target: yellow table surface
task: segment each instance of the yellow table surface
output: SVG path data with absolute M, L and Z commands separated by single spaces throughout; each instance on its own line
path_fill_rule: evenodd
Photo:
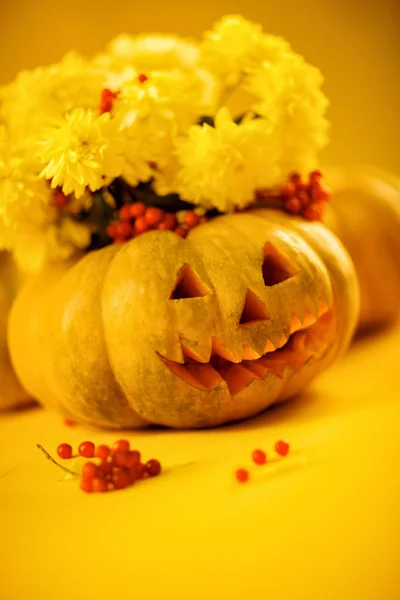
M 147 457 L 158 456 L 165 466 L 164 476 L 143 482 L 129 489 L 107 494 L 85 495 L 37 450 L 37 442 L 54 454 L 57 444 L 66 440 L 75 445 L 87 438 L 106 443 L 115 441 L 118 434 L 65 426 L 58 416 L 40 409 L 3 416 L 0 420 L 0 597 L 5 600 L 128 599 L 203 599 L 388 600 L 400 598 L 399 440 L 400 412 L 400 328 L 356 343 L 349 353 L 300 398 L 242 424 L 209 431 L 190 432 L 158 431 L 129 432 L 127 436 Z M 287 436 L 293 449 L 288 457 L 264 467 L 251 467 L 251 482 L 239 485 L 232 474 L 237 466 L 251 465 L 250 452 L 258 446 L 270 452 L 276 439 Z

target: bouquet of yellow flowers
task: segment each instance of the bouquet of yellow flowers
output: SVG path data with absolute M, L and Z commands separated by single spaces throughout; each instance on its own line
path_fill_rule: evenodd
M 153 226 L 172 229 L 181 235 L 190 227 L 209 215 L 242 210 L 254 203 L 258 192 L 273 196 L 293 173 L 305 175 L 316 169 L 318 152 L 327 142 L 326 98 L 321 90 L 322 78 L 320 72 L 292 50 L 284 39 L 263 33 L 260 27 L 237 15 L 223 18 L 197 42 L 166 35 L 122 35 L 112 40 L 100 54 L 86 58 L 74 52 L 67 54 L 59 63 L 20 73 L 14 81 L 0 88 L 0 249 L 10 250 L 23 269 L 38 270 L 46 264 L 115 242 L 125 241 Z M 241 114 L 233 114 L 231 108 L 239 94 L 243 105 Z M 143 206 L 155 208 L 144 221 Z M 292 212 L 300 211 L 292 195 Z M 128 212 L 135 221 L 126 219 Z

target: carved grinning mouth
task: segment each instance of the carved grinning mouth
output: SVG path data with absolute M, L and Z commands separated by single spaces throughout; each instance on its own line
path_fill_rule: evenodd
M 242 360 L 233 362 L 233 356 L 214 336 L 212 344 L 212 352 L 209 362 L 203 363 L 195 359 L 190 351 L 182 344 L 182 349 L 185 360 L 183 364 L 170 360 L 159 354 L 160 359 L 175 375 L 193 387 L 203 390 L 212 390 L 225 382 L 231 395 L 236 395 L 255 379 L 263 380 L 271 373 L 280 378 L 284 377 L 285 372 L 288 368 L 297 371 L 313 357 L 318 358 L 326 351 L 327 343 L 333 337 L 335 330 L 335 320 L 334 311 L 330 309 L 320 301 L 320 312 L 317 318 L 308 312 L 302 324 L 295 314 L 292 318 L 290 334 L 288 338 L 283 335 L 280 344 L 275 347 L 269 339 L 266 345 L 265 352 L 260 358 L 248 346 L 244 347 Z

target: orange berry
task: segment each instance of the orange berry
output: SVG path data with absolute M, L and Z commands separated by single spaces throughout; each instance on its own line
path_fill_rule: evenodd
M 313 170 L 309 175 L 309 181 L 312 182 L 320 181 L 322 178 L 322 174 L 320 170 Z
M 296 192 L 296 197 L 298 198 L 303 208 L 307 207 L 310 203 L 310 197 L 307 191 L 303 190 Z
M 131 218 L 135 218 L 143 216 L 146 210 L 146 206 L 141 202 L 135 202 L 129 205 L 128 204 Z
M 95 493 L 103 493 L 108 491 L 108 483 L 105 479 L 96 477 L 92 479 L 92 492 Z
M 253 451 L 252 455 L 252 459 L 255 464 L 260 465 L 264 465 L 267 461 L 267 457 L 266 453 L 262 450 L 261 449 L 257 449 Z
M 146 472 L 152 477 L 159 475 L 161 471 L 161 465 L 159 461 L 155 459 L 151 459 L 146 462 L 145 467 Z
M 106 476 L 111 475 L 113 470 L 113 464 L 110 462 L 106 460 L 105 460 L 101 462 L 99 466 L 99 475 L 100 473 L 103 477 Z
M 140 75 L 139 73 L 138 80 L 141 83 L 147 82 L 146 81 L 149 79 L 148 76 L 142 73 Z
M 125 461 L 125 465 L 128 467 L 133 467 L 137 466 L 140 462 L 141 456 L 140 452 L 136 450 L 132 450 L 127 453 L 127 455 Z
M 98 475 L 98 468 L 96 464 L 92 462 L 88 462 L 83 465 L 82 470 L 82 477 L 85 479 L 92 479 Z
M 123 238 L 127 239 L 132 236 L 133 229 L 130 223 L 123 221 L 115 224 L 116 239 L 117 238 Z
M 112 454 L 118 451 L 123 451 L 128 452 L 130 449 L 130 444 L 129 440 L 123 439 L 118 439 L 113 445 L 111 449 Z
M 106 445 L 101 445 L 97 447 L 95 454 L 96 457 L 102 459 L 102 460 L 106 460 L 109 457 L 110 453 L 110 448 Z
M 290 177 L 290 182 L 296 187 L 303 182 L 299 173 L 293 173 Z
M 302 208 L 302 204 L 298 197 L 292 197 L 287 200 L 286 201 L 284 205 L 286 210 L 291 213 L 296 214 L 300 213 L 300 212 Z
M 78 451 L 80 456 L 87 458 L 94 458 L 95 446 L 92 442 L 88 441 L 87 441 L 80 443 Z
M 275 452 L 279 455 L 283 457 L 287 456 L 289 452 L 290 446 L 288 441 L 286 440 L 280 440 L 276 442 L 275 447 Z
M 296 192 L 296 188 L 295 187 L 292 183 L 288 183 L 281 186 L 280 191 L 281 196 L 284 198 L 289 198 L 293 196 Z
M 146 473 L 147 476 L 147 473 L 145 465 L 141 462 L 135 467 L 137 474 L 137 479 L 142 479 Z
M 108 225 L 107 230 L 107 234 L 110 238 L 114 238 L 117 237 L 116 223 L 112 223 Z
M 156 207 L 148 207 L 145 213 L 145 218 L 148 225 L 152 226 L 157 224 L 161 222 L 163 217 L 163 211 L 160 209 Z
M 239 468 L 241 469 L 237 469 L 235 473 L 236 478 L 240 483 L 244 483 L 248 481 L 249 479 L 249 472 L 247 469 Z
M 115 100 L 118 96 L 120 92 L 113 92 L 109 89 L 106 88 L 101 91 L 100 102 L 100 114 L 111 111 Z
M 145 217 L 143 216 L 142 216 L 135 219 L 134 230 L 136 234 L 140 234 L 145 232 L 149 230 L 149 226 Z
M 113 241 L 113 243 L 117 245 L 119 244 L 123 244 L 128 241 L 126 239 L 122 237 L 115 237 Z
M 126 204 L 122 206 L 119 211 L 119 217 L 121 221 L 125 221 L 129 222 L 130 221 L 132 217 L 131 215 L 130 208 L 131 208 L 129 204 Z
M 121 471 L 113 475 L 112 481 L 116 489 L 122 489 L 128 487 L 130 484 L 130 476 L 128 471 L 126 470 L 121 470 Z
M 70 459 L 72 456 L 72 446 L 69 444 L 65 443 L 58 445 L 57 452 L 58 456 L 63 459 Z
M 80 489 L 86 493 L 91 493 L 92 491 L 92 479 L 83 479 L 83 477 L 80 481 Z
M 189 231 L 185 228 L 181 226 L 177 226 L 174 230 L 175 233 L 181 237 L 184 238 L 187 236 L 188 232 Z
M 60 209 L 64 208 L 68 203 L 69 201 L 69 197 L 64 194 L 61 189 L 56 189 L 54 192 L 54 198 L 53 202 L 56 207 Z
M 327 187 L 321 186 L 320 190 L 319 199 L 321 201 L 325 201 L 329 200 L 331 193 L 329 189 Z
M 321 189 L 321 185 L 318 181 L 314 181 L 309 184 L 308 189 L 309 194 L 313 202 L 314 201 L 318 201 Z
M 200 216 L 193 211 L 187 211 L 184 217 L 184 222 L 187 227 L 192 228 L 199 224 L 200 222 Z
M 171 213 L 164 213 L 161 223 L 158 225 L 158 229 L 163 230 L 173 230 L 177 223 L 175 214 Z
M 302 214 L 307 219 L 313 221 L 321 221 L 324 215 L 325 209 L 325 204 L 322 202 L 313 202 L 308 206 L 306 207 Z
M 128 466 L 127 462 L 128 462 L 128 451 L 124 451 L 120 450 L 122 451 L 117 451 L 112 454 L 112 462 L 113 466 L 118 467 L 124 467 Z

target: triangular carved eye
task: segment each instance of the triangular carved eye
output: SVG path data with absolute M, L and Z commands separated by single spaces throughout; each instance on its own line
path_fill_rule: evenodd
M 267 309 L 265 305 L 252 290 L 248 290 L 246 296 L 244 305 L 240 320 L 240 325 L 246 325 L 258 323 L 263 322 L 269 320 L 269 315 Z
M 207 286 L 192 268 L 188 265 L 184 265 L 179 272 L 176 282 L 170 296 L 170 300 L 175 300 L 192 298 L 203 297 L 211 293 L 211 289 Z
M 264 249 L 264 259 L 262 267 L 262 272 L 265 285 L 270 287 L 280 283 L 296 275 L 299 271 L 295 266 L 291 264 L 287 258 L 280 254 L 278 250 L 269 242 L 266 242 Z

